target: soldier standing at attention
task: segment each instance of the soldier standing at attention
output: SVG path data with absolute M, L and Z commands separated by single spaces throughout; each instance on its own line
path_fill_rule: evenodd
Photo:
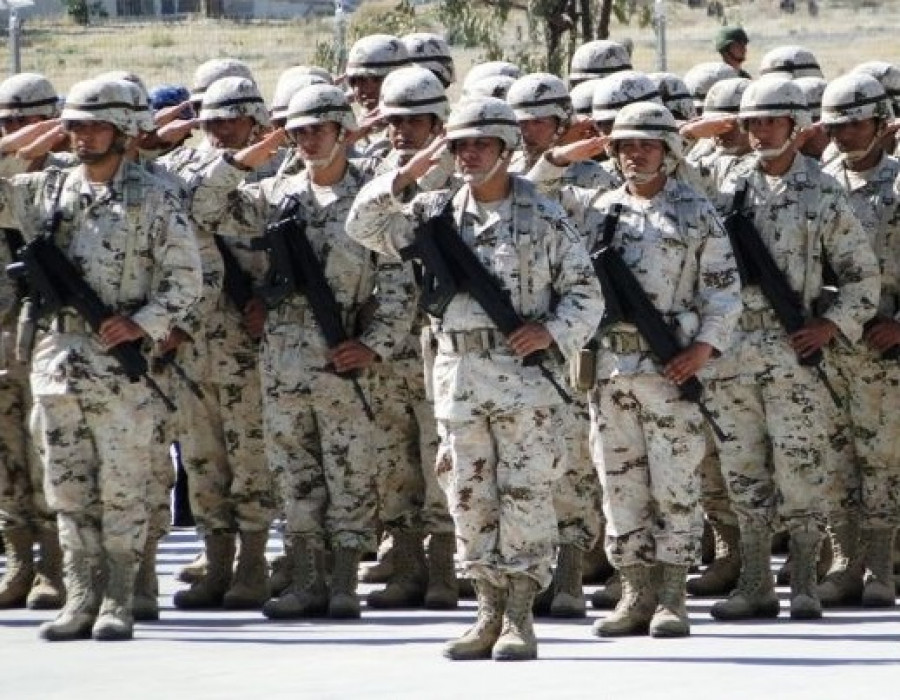
M 92 637 L 102 640 L 131 639 L 133 632 L 132 599 L 135 576 L 146 535 L 148 517 L 146 500 L 155 400 L 144 384 L 131 382 L 107 350 L 120 344 L 146 339 L 161 343 L 172 325 L 199 297 L 201 280 L 198 250 L 177 194 L 163 182 L 124 158 L 128 140 L 137 134 L 130 89 L 120 81 L 87 80 L 71 87 L 61 116 L 81 165 L 67 171 L 53 170 L 0 180 L 1 225 L 21 229 L 27 241 L 42 235 L 51 239 L 113 312 L 96 333 L 68 306 L 40 323 L 32 359 L 31 383 L 34 400 L 31 423 L 45 470 L 48 501 L 57 514 L 68 601 L 59 616 L 39 629 L 40 637 L 52 641 Z
M 508 174 L 509 159 L 521 140 L 515 114 L 507 104 L 493 97 L 464 101 L 451 113 L 446 126 L 447 140 L 464 183 L 458 190 L 416 194 L 409 202 L 403 193 L 432 167 L 443 144 L 440 139 L 395 172 L 378 177 L 360 193 L 348 219 L 348 234 L 371 248 L 392 256 L 412 241 L 416 224 L 445 210 L 451 216 L 457 231 L 489 275 L 505 289 L 524 324 L 505 338 L 471 294 L 461 291 L 450 301 L 442 318 L 431 318 L 438 344 L 433 383 L 440 444 L 437 471 L 453 514 L 465 574 L 474 580 L 478 598 L 478 618 L 468 633 L 444 646 L 444 656 L 453 659 L 523 660 L 538 656 L 531 609 L 536 593 L 551 583 L 550 568 L 557 529 L 551 490 L 560 448 L 553 411 L 561 399 L 536 367 L 524 366 L 521 358 L 556 344 L 567 356 L 583 346 L 598 325 L 603 307 L 600 289 L 580 238 L 557 205 L 539 195 L 528 182 Z

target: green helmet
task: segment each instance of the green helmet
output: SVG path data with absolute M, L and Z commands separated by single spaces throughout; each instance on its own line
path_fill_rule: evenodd
M 718 32 L 716 36 L 715 43 L 716 52 L 722 53 L 730 44 L 734 43 L 749 44 L 750 40 L 744 29 L 739 26 L 732 27 L 724 26 Z

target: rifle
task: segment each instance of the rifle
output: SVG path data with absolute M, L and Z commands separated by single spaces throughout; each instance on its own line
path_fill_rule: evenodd
M 509 293 L 481 262 L 459 235 L 452 217 L 451 201 L 449 201 L 440 214 L 427 220 L 417 227 L 413 244 L 399 251 L 404 260 L 415 258 L 421 261 L 427 272 L 426 278 L 431 280 L 431 286 L 426 288 L 419 300 L 420 307 L 432 316 L 441 317 L 457 291 L 465 291 L 475 299 L 503 335 L 508 336 L 526 324 L 513 305 Z M 549 381 L 565 403 L 571 403 L 572 399 L 544 364 L 547 357 L 547 351 L 536 351 L 522 358 L 523 366 L 537 368 L 545 379 Z
M 11 262 L 15 262 L 19 261 L 19 253 L 25 244 L 24 237 L 19 229 L 6 228 L 1 229 L 10 257 Z M 23 279 L 15 279 L 16 297 L 19 302 L 23 301 L 27 295 L 28 289 L 27 282 Z
M 618 252 L 612 245 L 612 240 L 621 212 L 621 205 L 616 204 L 604 223 L 604 237 L 590 253 L 594 269 L 602 286 L 604 299 L 613 312 L 608 318 L 605 312 L 601 328 L 619 322 L 632 322 L 649 345 L 652 352 L 664 366 L 683 350 L 673 330 L 656 307 Z M 677 386 L 680 398 L 696 404 L 700 412 L 721 442 L 728 439 L 703 402 L 704 387 L 695 375 Z
M 799 294 L 793 289 L 773 258 L 752 221 L 743 210 L 748 185 L 745 181 L 743 188 L 735 194 L 731 211 L 725 217 L 724 224 L 736 256 L 741 258 L 748 274 L 749 284 L 759 286 L 786 333 L 791 335 L 804 327 L 806 320 L 803 302 Z M 836 406 L 842 407 L 841 399 L 827 377 L 823 367 L 824 353 L 820 349 L 809 355 L 798 358 L 800 364 L 812 369 L 827 390 Z
M 293 293 L 301 293 L 306 297 L 315 319 L 329 348 L 333 348 L 350 338 L 343 321 L 340 307 L 338 303 L 306 234 L 306 223 L 300 216 L 300 205 L 293 198 L 281 210 L 275 221 L 267 225 L 262 237 L 253 239 L 252 245 L 255 250 L 268 250 L 269 266 L 266 281 L 260 291 L 263 298 L 269 307 L 278 305 Z M 356 370 L 337 374 L 351 381 L 368 419 L 374 422 L 374 415 L 359 382 L 359 374 Z
M 226 244 L 221 235 L 216 234 L 212 237 L 223 260 L 225 271 L 223 285 L 226 296 L 235 306 L 239 312 L 243 312 L 246 306 L 255 296 L 252 278 L 243 269 L 232 251 Z
M 65 307 L 71 307 L 82 317 L 94 333 L 98 332 L 103 321 L 115 315 L 114 311 L 105 304 L 96 293 L 83 279 L 77 268 L 47 236 L 39 236 L 31 241 L 20 250 L 20 261 L 8 266 L 7 273 L 13 280 L 26 279 L 29 290 L 29 296 L 36 307 L 35 312 L 38 317 L 58 312 Z M 159 397 L 169 411 L 175 412 L 176 407 L 150 375 L 147 361 L 141 350 L 141 340 L 118 344 L 107 351 L 119 363 L 130 381 L 136 382 L 142 379 L 151 391 Z
M 171 368 L 175 373 L 185 384 L 191 392 L 200 400 L 204 400 L 205 396 L 201 388 L 197 382 L 192 379 L 180 364 L 176 362 L 177 349 L 172 349 L 161 355 L 154 357 L 152 361 L 152 367 L 153 371 L 161 371 L 167 367 Z

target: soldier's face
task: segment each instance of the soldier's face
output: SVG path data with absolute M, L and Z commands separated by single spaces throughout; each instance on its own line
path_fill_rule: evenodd
M 542 153 L 552 146 L 556 137 L 559 125 L 559 121 L 554 117 L 544 117 L 519 121 L 519 126 L 522 133 L 522 138 L 525 149 L 531 153 Z
M 740 129 L 739 125 L 735 122 L 728 131 L 715 137 L 714 140 L 717 146 L 728 153 L 735 154 L 744 154 L 750 151 L 749 137 L 747 133 Z
M 412 152 L 420 150 L 426 146 L 431 138 L 435 133 L 435 119 L 432 115 L 422 114 L 418 115 L 394 115 L 387 118 L 388 126 L 388 137 L 393 148 L 401 152 Z
M 619 165 L 626 177 L 654 174 L 659 173 L 662 167 L 665 155 L 665 146 L 662 141 L 646 139 L 628 139 L 618 142 L 618 153 Z
M 78 121 L 68 120 L 64 122 L 64 127 L 69 137 L 73 152 L 84 163 L 94 163 L 100 161 L 112 153 L 117 131 L 113 125 L 105 122 L 93 121 Z
M 231 149 L 240 149 L 248 145 L 255 122 L 252 117 L 246 116 L 232 118 L 204 120 L 203 129 L 206 134 L 211 145 L 216 148 Z
M 471 137 L 453 141 L 452 150 L 454 154 L 457 171 L 468 181 L 478 184 L 482 182 L 491 172 L 503 151 L 503 143 L 499 138 L 485 137 Z
M 353 92 L 355 100 L 367 111 L 374 109 L 378 103 L 382 83 L 384 78 L 381 76 L 353 76 L 347 80 Z
M 339 136 L 339 126 L 333 122 L 323 122 L 308 125 L 293 129 L 288 133 L 296 146 L 302 159 L 308 162 L 321 161 L 330 157 Z
M 793 120 L 787 116 L 780 116 L 776 117 L 757 117 L 748 119 L 746 123 L 751 147 L 756 151 L 766 151 L 780 149 L 789 138 L 793 130 Z
M 878 129 L 878 123 L 874 118 L 833 125 L 826 128 L 831 139 L 842 153 L 857 152 L 867 149 L 874 139 Z

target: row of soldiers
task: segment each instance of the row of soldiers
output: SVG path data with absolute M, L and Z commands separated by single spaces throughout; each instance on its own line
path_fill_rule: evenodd
M 684 77 L 634 72 L 626 47 L 608 40 L 591 42 L 575 51 L 567 80 L 498 62 L 473 67 L 452 110 L 446 94 L 455 74 L 449 49 L 439 36 L 366 36 L 351 47 L 343 89 L 322 69 L 299 66 L 284 72 L 268 110 L 246 63 L 220 58 L 198 67 L 190 94 L 168 89 L 149 94 L 137 76 L 119 71 L 72 86 L 58 115 L 58 94 L 44 77 L 25 73 L 0 83 L 2 222 L 11 238 L 54 241 L 113 311 L 94 328 L 67 302 L 42 314 L 34 286 L 8 304 L 24 308 L 18 327 L 6 325 L 7 357 L 2 516 L 8 556 L 0 604 L 64 608 L 39 634 L 47 640 L 131 638 L 134 620 L 158 617 L 155 552 L 169 525 L 170 443 L 178 441 L 206 554 L 198 579 L 174 598 L 176 608 L 260 608 L 269 619 L 360 616 L 357 586 L 360 558 L 386 534 L 392 543 L 389 584 L 366 600 L 370 607 L 456 607 L 455 554 L 479 601 L 476 624 L 443 650 L 447 658 L 535 659 L 534 608 L 561 617 L 584 616 L 582 561 L 599 540 L 618 575 L 600 594 L 617 607 L 593 626 L 597 635 L 687 636 L 687 573 L 697 561 L 704 515 L 716 534 L 719 560 L 690 582 L 693 593 L 732 593 L 711 610 L 721 620 L 778 615 L 769 562 L 772 532 L 790 532 L 791 617 L 820 618 L 823 604 L 893 605 L 892 538 L 897 522 L 896 361 L 885 356 L 900 342 L 896 297 L 898 163 L 889 153 L 897 69 L 875 62 L 826 84 L 811 53 L 795 46 L 770 52 L 755 82 L 720 61 L 696 67 Z M 757 238 L 800 316 L 787 328 L 768 284 L 741 258 L 741 234 Z M 179 406 L 171 415 L 146 384 L 130 381 L 108 351 L 128 342 L 144 346 L 157 386 Z M 266 536 L 275 518 L 283 519 L 285 554 L 277 582 L 267 577 Z M 324 278 L 340 319 L 336 333 L 312 287 Z M 815 567 L 826 526 L 834 558 L 821 584 Z M 643 323 L 658 316 L 673 341 L 665 352 Z M 432 246 L 465 261 L 452 264 L 450 294 Z M 299 248 L 310 253 L 320 274 L 294 275 Z M 620 298 L 623 274 L 647 303 Z M 813 71 L 821 83 L 818 98 L 803 82 Z M 36 578 L 31 558 L 34 540 L 42 545 Z

